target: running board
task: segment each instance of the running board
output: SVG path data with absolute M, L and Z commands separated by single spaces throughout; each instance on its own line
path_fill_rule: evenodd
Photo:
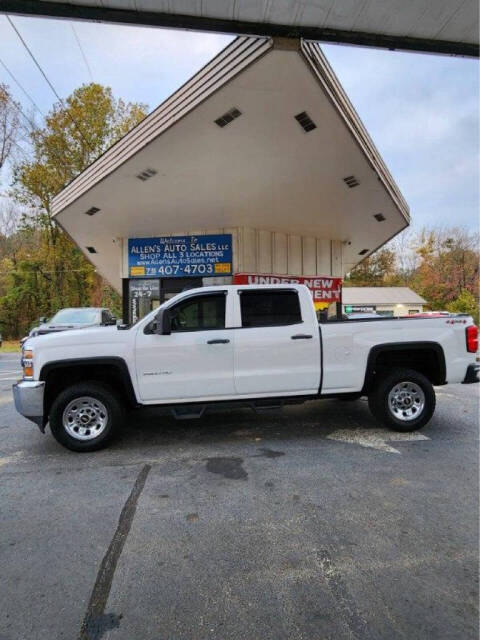
M 253 409 L 255 413 L 260 414 L 269 412 L 274 411 L 278 411 L 283 409 L 284 403 L 283 401 L 274 404 L 270 404 L 264 403 L 261 404 L 257 403 L 253 403 L 249 406 Z
M 206 409 L 206 405 L 202 405 L 197 407 L 175 407 L 170 410 L 172 415 L 176 420 L 189 419 L 197 419 L 202 417 Z

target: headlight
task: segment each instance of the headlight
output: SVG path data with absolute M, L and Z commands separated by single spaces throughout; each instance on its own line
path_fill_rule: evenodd
M 24 379 L 33 379 L 34 374 L 33 369 L 33 349 L 26 349 L 23 354 L 22 360 L 23 374 Z

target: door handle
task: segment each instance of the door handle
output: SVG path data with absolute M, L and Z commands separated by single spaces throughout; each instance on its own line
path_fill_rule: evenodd
M 207 340 L 207 344 L 226 344 L 230 342 L 230 340 L 228 339 L 213 339 L 208 341 Z
M 313 336 L 308 334 L 298 334 L 291 336 L 292 341 L 293 340 L 306 339 L 312 339 Z

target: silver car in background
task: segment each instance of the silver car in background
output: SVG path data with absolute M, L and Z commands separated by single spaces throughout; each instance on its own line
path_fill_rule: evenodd
M 50 333 L 93 326 L 108 326 L 116 324 L 116 318 L 108 308 L 86 307 L 80 307 L 78 308 L 66 308 L 59 311 L 49 320 L 45 318 L 40 318 L 40 324 L 32 329 L 20 342 L 22 346 L 28 337 L 34 337 Z

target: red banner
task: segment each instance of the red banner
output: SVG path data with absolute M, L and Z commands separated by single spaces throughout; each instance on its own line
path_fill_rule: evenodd
M 268 274 L 242 273 L 236 273 L 233 278 L 233 284 L 249 284 L 253 285 L 274 284 L 305 284 L 310 290 L 315 303 L 322 303 L 341 302 L 342 278 L 325 276 L 292 276 Z

